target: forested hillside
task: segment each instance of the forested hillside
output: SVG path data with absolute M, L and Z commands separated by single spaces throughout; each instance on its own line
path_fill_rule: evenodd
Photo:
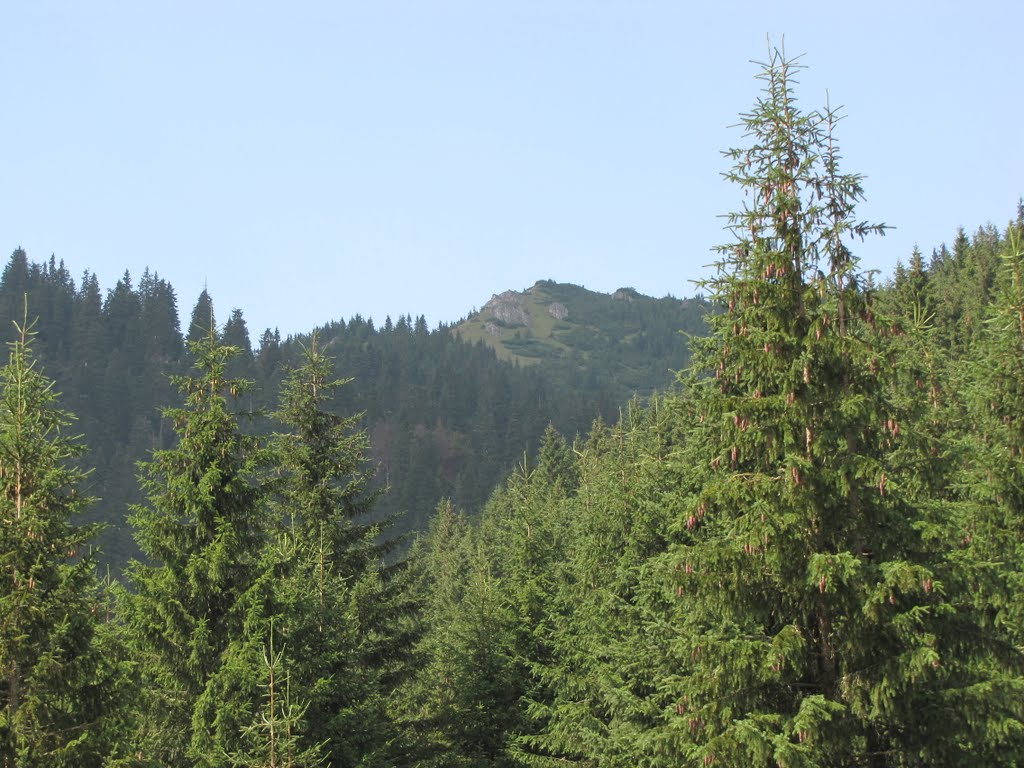
M 794 63 L 775 51 L 759 73 L 762 95 L 742 118 L 742 145 L 726 153 L 739 199 L 713 275 L 700 286 L 712 307 L 673 386 L 603 413 L 607 392 L 574 379 L 586 359 L 621 366 L 642 342 L 627 335 L 617 352 L 596 353 L 603 325 L 587 312 L 604 300 L 551 282 L 535 285 L 536 307 L 563 326 L 507 316 L 492 336 L 507 354 L 553 360 L 553 369 L 498 360 L 494 347 L 406 317 L 379 327 L 358 317 L 291 340 L 267 330 L 254 352 L 240 311 L 218 325 L 211 298 L 203 293 L 181 338 L 173 288 L 148 272 L 135 288 L 127 275 L 104 299 L 90 274 L 77 287 L 61 263 L 33 265 L 17 250 L 3 274 L 2 308 L 16 318 L 0 390 L 0 766 L 311 766 L 479 768 L 574 765 L 589 768 L 1023 766 L 1024 743 L 1024 204 L 1005 226 L 957 231 L 952 247 L 914 253 L 884 280 L 863 272 L 855 248 L 887 227 L 858 218 L 863 178 L 842 168 L 834 110 L 804 110 L 795 98 Z M 107 486 L 137 500 L 127 526 L 140 553 L 119 582 L 100 581 L 83 517 L 92 493 Z M 400 558 L 375 468 L 393 487 L 409 522 L 440 495 L 426 530 Z M 70 407 L 84 410 L 79 425 L 98 442 L 89 455 L 69 433 Z M 127 475 L 135 450 L 144 452 L 136 491 Z M 106 462 L 92 479 L 78 468 L 96 458 Z M 595 342 L 572 350 L 575 335 Z
M 856 218 L 862 178 L 841 171 L 832 111 L 803 112 L 794 100 L 792 64 L 777 54 L 763 71 L 764 97 L 743 119 L 748 145 L 728 153 L 746 204 L 728 217 L 734 239 L 720 249 L 720 272 L 704 286 L 723 313 L 710 315 L 711 335 L 694 342 L 694 364 L 676 392 L 631 410 L 614 426 L 599 424 L 572 450 L 552 431 L 538 456 L 507 479 L 477 523 L 443 504 L 413 563 L 421 581 L 425 635 L 416 648 L 422 664 L 400 699 L 417 735 L 421 766 L 875 766 L 1024 765 L 1024 527 L 1024 400 L 1024 207 L 1004 230 L 987 225 L 924 258 L 916 250 L 882 285 L 858 268 L 856 243 L 885 229 Z
M 447 496 L 466 509 L 480 509 L 497 483 L 527 451 L 534 449 L 549 422 L 569 436 L 585 431 L 596 416 L 615 421 L 619 407 L 633 394 L 648 395 L 671 384 L 673 372 L 686 366 L 687 346 L 678 329 L 701 329 L 704 305 L 632 296 L 628 304 L 572 286 L 551 286 L 599 336 L 584 344 L 568 339 L 560 347 L 566 359 L 534 369 L 498 358 L 490 347 L 443 326 L 429 330 L 423 317 L 404 316 L 378 324 L 358 316 L 319 328 L 320 340 L 336 362 L 336 376 L 349 381 L 328 406 L 340 414 L 365 414 L 362 423 L 370 433 L 375 482 L 390 489 L 378 502 L 377 514 L 392 519 L 395 532 L 421 530 L 439 499 Z M 127 273 L 106 293 L 88 270 L 77 282 L 61 260 L 33 263 L 20 248 L 13 253 L 0 278 L 0 315 L 4 341 L 14 338 L 16 322 L 36 319 L 36 354 L 62 395 L 62 403 L 77 416 L 92 473 L 84 487 L 97 498 L 87 516 L 108 526 L 100 538 L 106 558 L 116 573 L 134 551 L 126 518 L 128 504 L 140 501 L 135 466 L 154 450 L 173 446 L 173 434 L 160 411 L 181 400 L 169 377 L 186 372 L 191 361 L 185 343 L 201 339 L 213 320 L 224 343 L 238 347 L 240 354 L 231 364 L 231 374 L 253 382 L 252 390 L 234 406 L 245 413 L 244 430 L 266 435 L 278 427 L 267 415 L 277 407 L 278 390 L 287 371 L 300 363 L 309 335 L 283 339 L 277 331 L 265 330 L 253 345 L 242 311 L 235 309 L 222 322 L 212 297 L 204 291 L 182 324 L 175 288 L 148 269 L 137 282 Z M 627 308 L 633 324 L 625 325 L 611 309 Z M 657 340 L 649 344 L 636 341 L 641 333 Z

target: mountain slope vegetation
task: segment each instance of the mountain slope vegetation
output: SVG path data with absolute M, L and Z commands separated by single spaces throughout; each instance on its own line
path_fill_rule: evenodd
M 546 301 L 563 301 L 574 314 L 566 333 L 554 328 L 559 352 L 535 367 L 463 331 L 469 322 L 428 330 L 425 319 L 404 316 L 378 324 L 358 316 L 317 329 L 321 345 L 330 353 L 337 378 L 346 382 L 330 405 L 340 414 L 361 414 L 372 445 L 369 461 L 380 486 L 389 488 L 378 504 L 379 515 L 394 519 L 395 532 L 421 530 L 440 498 L 448 497 L 465 509 L 480 509 L 494 487 L 524 453 L 535 448 L 549 423 L 569 436 L 585 431 L 596 416 L 614 421 L 621 404 L 635 394 L 646 395 L 671 385 L 675 371 L 686 363 L 686 344 L 679 327 L 701 327 L 704 304 L 643 297 L 632 292 L 622 301 L 570 285 L 539 283 Z M 184 373 L 192 360 L 185 343 L 202 339 L 212 320 L 226 343 L 239 349 L 229 372 L 254 384 L 237 407 L 247 412 L 242 429 L 266 435 L 277 428 L 267 414 L 277 409 L 276 395 L 287 372 L 302 363 L 310 335 L 283 339 L 269 328 L 253 343 L 242 311 L 235 308 L 219 326 L 214 299 L 205 290 L 198 298 L 183 329 L 174 287 L 148 269 L 136 283 L 128 272 L 104 295 L 96 277 L 87 270 L 77 283 L 62 261 L 33 262 L 20 248 L 12 253 L 0 279 L 0 325 L 7 340 L 26 311 L 38 317 L 36 351 L 77 420 L 89 452 L 85 462 L 95 469 L 85 485 L 98 499 L 88 516 L 108 526 L 101 538 L 106 559 L 117 571 L 135 551 L 126 521 L 127 505 L 140 502 L 135 466 L 153 451 L 173 448 L 175 434 L 159 410 L 179 400 L 170 378 Z
M 1005 228 L 985 226 L 924 258 L 918 250 L 881 286 L 860 267 L 857 242 L 886 228 L 857 218 L 863 178 L 842 168 L 834 110 L 803 110 L 795 96 L 796 63 L 774 50 L 757 75 L 762 86 L 726 175 L 742 192 L 708 290 L 707 334 L 690 338 L 692 361 L 665 390 L 605 409 L 602 378 L 580 379 L 588 363 L 616 378 L 646 335 L 632 328 L 630 293 L 604 299 L 574 287 L 541 282 L 525 294 L 505 294 L 463 325 L 475 341 L 407 316 L 379 327 L 358 317 L 289 340 L 268 329 L 253 348 L 240 310 L 221 325 L 205 290 L 182 331 L 173 289 L 148 271 L 135 288 L 128 274 L 103 298 L 88 272 L 77 287 L 61 263 L 32 264 L 17 250 L 1 277 L 0 308 L 22 312 L 0 380 L 0 759 L 3 766 L 278 766 L 511 768 L 517 766 L 764 768 L 1024 766 L 1024 204 Z M 108 495 L 92 516 L 120 515 L 112 500 L 133 498 L 124 581 L 99 580 L 86 513 L 95 489 Z M 86 455 L 50 376 L 58 376 L 97 447 Z M 396 534 L 425 522 L 424 532 L 401 554 Z M 35 333 L 25 310 L 26 298 L 47 312 Z M 681 307 L 668 301 L 643 310 L 666 318 Z M 102 458 L 91 479 L 81 463 Z

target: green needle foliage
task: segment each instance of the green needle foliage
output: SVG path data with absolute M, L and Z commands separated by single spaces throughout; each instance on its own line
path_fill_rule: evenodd
M 284 651 L 274 651 L 272 639 L 264 653 L 262 661 L 265 677 L 261 686 L 264 690 L 264 701 L 257 713 L 256 720 L 242 729 L 242 749 L 229 757 L 229 764 L 237 768 L 311 768 L 324 765 L 323 745 L 315 743 L 305 749 L 300 745 L 305 719 L 306 706 L 296 705 L 291 696 L 290 681 Z
M 265 532 L 260 455 L 254 440 L 242 434 L 230 404 L 244 389 L 246 383 L 226 377 L 226 366 L 237 350 L 220 344 L 213 330 L 191 345 L 197 375 L 175 379 L 185 398 L 185 407 L 166 409 L 165 416 L 172 422 L 179 441 L 175 448 L 155 452 L 151 461 L 143 464 L 141 482 L 149 503 L 136 508 L 132 520 L 146 562 L 134 562 L 127 574 L 132 591 L 123 594 L 122 608 L 128 644 L 137 662 L 145 693 L 139 707 L 139 732 L 134 736 L 139 763 L 157 765 L 213 765 L 252 717 L 253 702 L 259 698 L 257 677 L 238 681 L 226 652 L 232 640 L 243 637 L 253 602 Z
M 979 341 L 976 357 L 969 367 L 968 412 L 976 431 L 964 438 L 966 456 L 970 457 L 963 472 L 965 501 L 959 505 L 949 539 L 955 543 L 949 556 L 965 575 L 965 589 L 984 619 L 980 632 L 972 633 L 971 642 L 991 647 L 1000 664 L 993 664 L 994 673 L 1002 673 L 993 691 L 985 692 L 989 704 L 1004 712 L 1003 738 L 1014 746 L 1017 759 L 1024 762 L 1024 730 L 1022 713 L 1024 697 L 1024 562 L 1024 221 L 1009 227 L 1002 249 L 1002 266 L 996 285 L 996 294 Z M 1007 707 L 1003 702 L 1007 698 L 1018 705 Z
M 414 648 L 415 673 L 394 700 L 409 731 L 407 757 L 399 764 L 441 768 L 447 766 L 462 768 L 507 766 L 506 736 L 520 719 L 516 710 L 518 685 L 523 673 L 512 656 L 512 617 L 503 600 L 497 575 L 484 547 L 475 540 L 465 518 L 455 510 L 450 501 L 443 501 L 427 535 L 414 548 L 413 590 L 419 601 L 419 620 L 425 631 Z
M 41 372 L 31 352 L 32 328 L 23 323 L 10 347 L 9 362 L 0 372 L 0 766 L 102 766 L 113 745 L 119 673 L 116 663 L 106 661 L 97 633 L 103 602 L 89 549 L 96 528 L 76 526 L 74 520 L 91 501 L 78 493 L 85 476 L 74 464 L 84 448 L 66 432 L 74 417 L 59 408 L 52 382 Z
M 712 336 L 695 345 L 696 372 L 690 379 L 697 421 L 683 455 L 698 481 L 673 529 L 675 544 L 649 570 L 646 600 L 663 629 L 650 635 L 650 656 L 659 669 L 649 701 L 657 704 L 660 723 L 645 735 L 649 765 L 950 765 L 968 762 L 988 745 L 973 723 L 988 716 L 980 709 L 962 713 L 967 728 L 951 722 L 946 708 L 951 689 L 987 678 L 965 658 L 943 576 L 944 558 L 925 549 L 921 533 L 929 521 L 910 503 L 892 463 L 900 426 L 882 383 L 894 374 L 885 355 L 885 325 L 877 319 L 871 291 L 847 243 L 885 229 L 855 219 L 855 205 L 862 198 L 861 177 L 840 172 L 835 111 L 803 113 L 794 101 L 794 63 L 775 51 L 761 73 L 763 95 L 742 121 L 749 145 L 726 153 L 735 165 L 727 177 L 745 190 L 745 206 L 727 218 L 735 241 L 722 247 L 718 274 L 706 284 L 725 311 L 711 318 Z
M 358 428 L 360 416 L 340 416 L 328 410 L 340 387 L 348 382 L 334 378 L 334 359 L 325 354 L 315 333 L 305 351 L 305 361 L 283 382 L 279 411 L 274 415 L 288 430 L 272 437 L 271 448 L 279 475 L 272 506 L 278 541 L 272 545 L 275 627 L 288 649 L 292 696 L 303 706 L 309 736 L 303 744 L 307 750 L 323 742 L 325 753 L 335 767 L 375 764 L 374 754 L 393 738 L 391 719 L 384 696 L 399 662 L 403 640 L 398 629 L 401 600 L 393 572 L 383 566 L 386 547 L 378 541 L 382 527 L 370 518 L 377 492 L 370 490 L 372 475 L 367 466 L 369 444 L 366 432 Z
M 996 297 L 979 344 L 979 353 L 971 370 L 970 415 L 978 431 L 968 439 L 972 459 L 967 472 L 971 500 L 969 518 L 964 521 L 965 543 L 983 551 L 987 559 L 1000 565 L 1002 575 L 1009 578 L 1008 593 L 997 599 L 997 624 L 1010 631 L 1017 646 L 1024 642 L 1024 607 L 1019 597 L 1024 586 L 1022 562 L 1024 555 L 1024 227 L 1018 224 L 1009 229 L 1003 250 L 1003 268 L 998 280 Z
M 1003 238 L 991 225 L 924 260 L 920 252 L 880 291 L 852 254 L 853 243 L 886 228 L 857 219 L 863 178 L 842 171 L 835 109 L 804 112 L 794 98 L 797 64 L 774 50 L 760 72 L 763 93 L 741 121 L 745 146 L 725 152 L 745 202 L 726 218 L 732 241 L 718 249 L 717 273 L 703 284 L 715 306 L 677 391 L 628 406 L 611 428 L 598 418 L 587 439 L 568 443 L 549 425 L 533 468 L 527 459 L 493 494 L 476 522 L 445 501 L 407 561 L 394 562 L 360 416 L 341 416 L 371 402 L 340 380 L 316 333 L 304 342 L 267 331 L 255 355 L 240 311 L 233 312 L 220 339 L 205 290 L 188 329 L 190 356 L 182 353 L 173 290 L 147 271 L 137 292 L 126 274 L 104 304 L 89 274 L 58 332 L 40 333 L 40 357 L 59 356 L 65 336 L 76 350 L 70 381 L 107 407 L 94 426 L 108 438 L 106 489 L 141 445 L 153 446 L 132 518 L 140 551 L 113 603 L 85 550 L 95 530 L 73 524 L 85 508 L 79 444 L 65 433 L 71 421 L 33 357 L 31 329 L 20 325 L 0 377 L 0 768 L 51 766 L 430 768 L 604 768 L 1024 766 L 1024 206 Z M 518 441 L 561 410 L 533 374 L 494 366 L 494 353 L 427 332 L 425 320 L 386 321 L 382 333 L 358 317 L 323 332 L 379 402 L 375 451 L 387 477 L 417 478 L 417 495 L 395 497 L 416 520 L 445 489 L 476 499 Z M 76 293 L 63 264 L 33 268 L 18 250 L 0 278 L 4 308 L 33 284 L 57 307 Z M 564 361 L 574 372 L 602 342 L 597 306 L 584 303 L 548 334 L 587 353 Z M 174 377 L 184 404 L 141 419 L 129 409 L 165 391 L 140 375 L 143 362 L 174 370 L 189 358 L 194 375 Z M 277 432 L 259 440 L 240 424 L 233 404 L 250 386 L 234 374 L 253 374 L 267 385 L 246 398 L 250 414 L 278 390 Z M 620 321 L 636 321 L 635 291 L 608 299 Z M 668 346 L 661 329 L 635 335 L 636 349 Z M 544 282 L 536 290 L 569 301 L 577 292 Z M 91 365 L 97 343 L 115 351 L 108 366 Z M 529 353 L 537 339 L 503 343 Z M 112 498 L 134 498 L 121 481 Z

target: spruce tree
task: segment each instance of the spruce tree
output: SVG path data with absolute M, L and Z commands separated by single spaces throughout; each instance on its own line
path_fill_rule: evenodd
M 254 440 L 242 434 L 230 404 L 245 389 L 245 383 L 226 377 L 226 366 L 237 350 L 221 345 L 213 331 L 189 346 L 195 359 L 195 375 L 175 378 L 185 400 L 184 406 L 165 410 L 179 440 L 174 448 L 155 452 L 151 460 L 141 465 L 141 483 L 149 502 L 135 508 L 132 521 L 145 562 L 133 562 L 127 574 L 131 591 L 123 594 L 122 609 L 128 643 L 139 666 L 144 692 L 136 741 L 140 763 L 158 765 L 215 765 L 223 762 L 224 744 L 231 744 L 251 718 L 254 704 L 258 699 L 258 678 L 236 681 L 227 651 L 232 642 L 244 637 L 253 603 L 265 533 L 261 457 Z
M 240 768 L 307 768 L 324 765 L 323 744 L 315 742 L 304 748 L 301 743 L 307 726 L 305 715 L 307 706 L 295 703 L 291 690 L 291 675 L 284 650 L 275 651 L 272 630 L 267 647 L 263 650 L 262 665 L 265 676 L 261 684 L 264 695 L 254 721 L 243 727 L 239 748 L 227 754 L 228 764 Z
M 565 439 L 550 422 L 541 439 L 537 470 L 545 483 L 553 488 L 556 486 L 566 493 L 575 490 L 578 479 L 572 451 Z
M 611 428 L 598 421 L 580 450 L 575 469 L 579 485 L 573 495 L 558 502 L 554 531 L 561 540 L 562 565 L 554 558 L 536 578 L 546 578 L 552 586 L 546 600 L 546 617 L 538 624 L 546 634 L 546 655 L 530 665 L 537 682 L 525 698 L 532 725 L 517 741 L 516 756 L 518 763 L 534 766 L 555 766 L 564 764 L 625 766 L 645 763 L 645 736 L 654 730 L 656 709 L 644 700 L 654 683 L 645 641 L 652 628 L 646 625 L 649 608 L 642 610 L 636 603 L 645 567 L 666 549 L 669 525 L 679 508 L 678 497 L 690 481 L 678 463 L 668 460 L 683 431 L 665 400 L 655 399 L 647 409 L 631 404 L 618 424 Z
M 974 430 L 962 438 L 962 452 L 966 458 L 961 476 L 962 501 L 956 506 L 946 547 L 952 564 L 963 585 L 964 603 L 960 612 L 978 617 L 977 625 L 962 633 L 964 644 L 987 653 L 987 688 L 963 686 L 955 705 L 966 711 L 982 705 L 1002 717 L 995 727 L 988 719 L 971 719 L 975 739 L 1007 765 L 1024 765 L 1024 603 L 1024 461 L 1024 226 L 1011 224 L 1002 245 L 1002 262 L 993 304 L 989 308 L 974 358 L 966 365 L 968 419 Z
M 367 434 L 359 426 L 360 415 L 341 416 L 330 410 L 338 389 L 347 383 L 334 376 L 334 359 L 325 354 L 315 333 L 304 351 L 306 360 L 283 382 L 277 418 L 287 430 L 274 435 L 271 446 L 280 477 L 275 489 L 273 508 L 278 537 L 275 547 L 273 600 L 274 630 L 289 662 L 292 695 L 297 706 L 305 707 L 307 735 L 301 743 L 306 750 L 322 743 L 324 753 L 336 767 L 370 764 L 393 736 L 385 696 L 390 685 L 389 678 L 398 671 L 401 640 L 398 628 L 401 598 L 389 570 L 382 564 L 386 548 L 378 542 L 381 526 L 372 519 L 373 503 L 378 494 L 369 487 L 373 476 L 368 467 L 369 446 Z
M 75 525 L 90 500 L 79 493 L 85 474 L 74 463 L 84 449 L 68 431 L 74 418 L 59 407 L 52 383 L 40 370 L 31 350 L 32 330 L 23 323 L 10 347 L 9 363 L 0 371 L 0 766 L 100 766 L 113 749 L 119 667 L 105 657 L 98 638 L 102 599 L 89 546 L 97 529 Z
M 216 325 L 212 298 L 205 287 L 200 294 L 192 310 L 188 327 L 185 334 L 186 340 L 190 343 L 201 341 L 216 331 Z
M 508 766 L 507 740 L 522 717 L 517 708 L 522 671 L 512 654 L 513 616 L 500 591 L 496 565 L 475 537 L 464 516 L 456 511 L 449 500 L 442 500 L 428 532 L 414 547 L 413 564 L 414 582 L 420 605 L 421 636 L 414 649 L 416 673 L 399 692 L 396 702 L 408 731 L 409 757 L 403 763 L 429 768 L 467 768 Z
M 726 153 L 735 165 L 726 177 L 744 189 L 746 205 L 727 219 L 735 240 L 721 247 L 717 274 L 705 284 L 724 311 L 709 318 L 712 337 L 695 344 L 695 374 L 689 378 L 697 424 L 682 455 L 693 470 L 693 491 L 680 496 L 671 549 L 647 568 L 642 605 L 650 617 L 644 638 L 649 665 L 632 689 L 645 691 L 633 713 L 657 720 L 644 734 L 644 760 L 653 767 L 692 764 L 743 766 L 952 764 L 970 751 L 936 694 L 947 681 L 942 666 L 959 664 L 946 620 L 952 610 L 938 572 L 939 559 L 926 555 L 919 530 L 924 522 L 908 502 L 890 460 L 899 427 L 881 381 L 891 374 L 871 294 L 848 243 L 885 229 L 856 219 L 855 207 L 862 197 L 862 177 L 842 172 L 834 130 L 839 117 L 831 108 L 804 114 L 793 96 L 795 65 L 775 50 L 759 76 L 765 87 L 753 110 L 741 117 L 749 145 Z
M 999 624 L 1009 631 L 1016 645 L 1024 644 L 1024 606 L 1019 598 L 1024 590 L 1024 412 L 1024 230 L 1019 226 L 1010 226 L 1003 249 L 1003 261 L 996 300 L 990 309 L 977 358 L 971 367 L 970 415 L 977 432 L 966 439 L 972 459 L 967 468 L 969 502 L 962 532 L 968 543 L 984 551 L 987 560 L 1004 564 L 999 575 L 1008 580 L 1008 591 L 992 608 L 1001 614 Z

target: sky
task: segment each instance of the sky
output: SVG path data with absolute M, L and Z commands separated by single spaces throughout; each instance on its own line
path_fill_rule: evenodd
M 864 266 L 886 275 L 918 245 L 924 252 L 989 222 L 1004 228 L 1024 191 L 1024 69 L 1020 57 L 1024 4 L 1007 0 L 831 3 L 621 0 L 458 0 L 291 2 L 7 0 L 0 5 L 0 252 L 23 247 L 31 260 L 62 259 L 76 278 L 88 268 L 108 291 L 127 269 L 136 281 L 147 266 L 175 286 L 183 325 L 204 286 L 210 291 L 220 323 L 241 308 L 255 342 L 267 326 L 288 335 L 351 316 L 425 315 L 430 326 L 457 321 L 498 293 L 549 278 L 608 293 L 626 285 L 651 296 L 693 296 L 714 259 L 713 246 L 730 240 L 720 216 L 741 206 L 742 194 L 720 177 L 729 167 L 721 152 L 744 143 L 736 121 L 758 96 L 757 67 L 773 44 L 804 58 L 796 96 L 806 112 L 830 103 L 848 115 L 837 131 L 846 170 L 867 176 L 859 217 L 892 225 L 889 236 L 855 246 Z

